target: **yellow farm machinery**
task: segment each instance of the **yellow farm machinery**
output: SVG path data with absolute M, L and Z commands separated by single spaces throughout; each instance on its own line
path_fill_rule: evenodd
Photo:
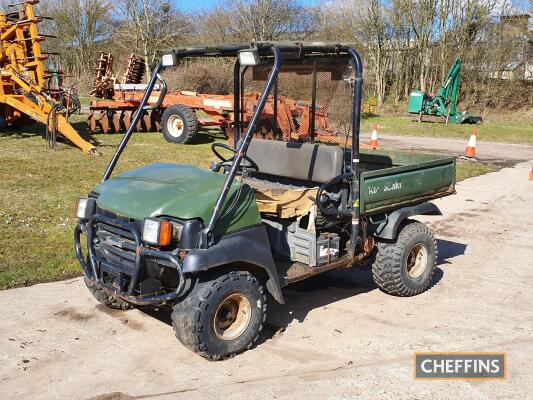
M 79 102 L 74 90 L 63 87 L 63 73 L 57 69 L 59 63 L 46 62 L 57 53 L 44 52 L 41 48 L 41 43 L 51 36 L 39 33 L 38 27 L 47 17 L 39 16 L 35 14 L 34 6 L 40 2 L 36 0 L 31 0 L 11 5 L 16 11 L 4 13 L 0 13 L 0 70 L 1 74 L 0 97 L 0 116 L 4 126 L 18 127 L 32 120 L 40 122 L 46 125 L 46 131 L 45 136 L 50 147 L 55 147 L 58 136 L 63 136 L 87 154 L 97 154 L 94 146 L 83 139 L 68 121 L 68 117 L 79 109 Z

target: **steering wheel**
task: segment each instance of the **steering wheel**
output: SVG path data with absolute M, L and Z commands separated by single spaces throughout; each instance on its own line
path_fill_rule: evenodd
M 238 150 L 224 143 L 214 143 L 211 145 L 211 149 L 214 155 L 218 157 L 222 162 L 221 166 L 227 166 L 231 165 L 234 160 Z M 241 167 L 242 169 L 251 168 L 257 173 L 259 172 L 259 167 L 247 154 L 243 155 L 244 160 L 249 164 Z M 225 149 L 231 151 L 234 155 L 228 159 L 223 156 L 218 152 L 217 148 Z

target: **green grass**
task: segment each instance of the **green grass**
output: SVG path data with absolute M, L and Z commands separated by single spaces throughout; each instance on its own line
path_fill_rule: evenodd
M 57 151 L 48 150 L 40 136 L 33 134 L 17 135 L 0 133 L 0 289 L 65 278 L 80 275 L 80 268 L 74 257 L 72 235 L 75 224 L 74 209 L 77 199 L 85 195 L 99 182 L 107 164 L 121 139 L 121 135 L 94 135 L 98 150 L 103 154 L 99 157 L 86 156 L 77 149 L 61 143 Z M 180 146 L 168 145 L 159 133 L 134 135 L 117 167 L 117 172 L 157 161 L 188 163 L 208 167 L 212 159 L 210 150 L 211 138 L 205 135 L 203 144 Z
M 362 131 L 366 132 L 370 131 L 375 123 L 379 124 L 380 132 L 387 134 L 431 137 L 452 138 L 467 140 L 473 129 L 474 125 L 444 124 L 442 119 L 437 122 L 424 122 L 420 123 L 416 122 L 416 116 L 366 116 L 362 122 Z M 522 143 L 533 144 L 533 120 L 526 118 L 521 120 L 510 116 L 508 120 L 486 121 L 482 124 L 476 125 L 479 140 L 507 142 L 510 143 Z
M 79 100 L 80 100 L 80 104 L 83 106 L 89 106 L 91 101 L 93 98 L 89 96 L 78 96 Z
M 96 135 L 92 138 L 102 155 L 98 157 L 85 156 L 79 150 L 66 144 L 59 144 L 58 151 L 48 150 L 40 136 L 41 126 L 25 133 L 0 133 L 0 289 L 34 284 L 40 282 L 56 280 L 81 275 L 81 270 L 75 258 L 72 241 L 72 235 L 75 224 L 74 210 L 77 199 L 87 194 L 99 181 L 122 135 Z M 202 135 L 197 144 L 177 146 L 166 143 L 159 133 L 134 135 L 118 165 L 116 172 L 144 165 L 154 161 L 189 163 L 207 167 L 213 158 L 209 148 L 213 140 L 223 140 L 220 136 Z M 462 163 L 458 163 L 458 175 L 460 179 L 494 170 L 494 168 L 477 163 Z M 83 130 L 82 116 L 76 126 L 79 131 Z
M 489 165 L 478 162 L 474 162 L 464 161 L 459 160 L 457 163 L 457 180 L 459 181 L 480 175 L 491 172 L 496 172 L 499 168 L 492 165 Z

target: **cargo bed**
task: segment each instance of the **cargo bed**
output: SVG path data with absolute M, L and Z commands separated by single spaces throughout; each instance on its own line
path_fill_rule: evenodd
M 454 157 L 443 156 L 405 151 L 363 151 L 360 156 L 361 167 L 360 188 L 360 207 L 362 215 L 378 213 L 402 206 L 425 201 L 450 195 L 455 193 L 456 169 L 456 162 Z

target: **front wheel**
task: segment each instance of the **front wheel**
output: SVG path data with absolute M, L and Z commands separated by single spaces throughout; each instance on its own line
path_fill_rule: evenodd
M 191 350 L 206 358 L 217 360 L 232 356 L 250 348 L 257 339 L 266 317 L 266 297 L 262 283 L 248 271 L 233 271 L 212 279 L 205 279 L 198 282 L 189 295 L 182 301 L 173 307 L 172 320 L 176 336 L 181 343 Z
M 90 286 L 86 284 L 87 287 L 91 293 L 99 302 L 108 307 L 113 309 L 122 310 L 126 310 L 130 309 L 134 307 L 133 305 L 119 298 L 109 294 L 103 290 L 98 288 L 95 286 Z
M 431 284 L 436 266 L 437 252 L 437 247 L 435 239 L 430 229 L 424 224 L 417 221 L 407 220 L 400 228 L 396 240 L 379 242 L 377 246 L 378 250 L 372 269 L 374 281 L 383 292 L 397 296 L 415 296 L 427 290 Z

